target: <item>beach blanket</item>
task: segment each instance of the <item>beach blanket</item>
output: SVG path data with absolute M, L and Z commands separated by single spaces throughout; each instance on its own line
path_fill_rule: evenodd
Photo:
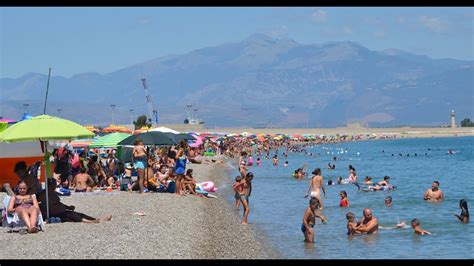
M 6 195 L 3 200 L 2 221 L 2 227 L 7 228 L 11 231 L 18 231 L 22 229 L 27 229 L 27 228 L 24 222 L 20 219 L 16 213 L 12 214 L 8 214 L 7 210 L 11 196 Z M 41 212 L 38 212 L 38 219 L 37 226 L 38 230 L 43 231 L 44 231 L 44 225 L 43 218 Z

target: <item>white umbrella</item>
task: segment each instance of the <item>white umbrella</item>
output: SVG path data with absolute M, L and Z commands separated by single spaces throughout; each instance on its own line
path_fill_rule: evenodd
M 180 132 L 177 131 L 166 127 L 157 127 L 159 128 L 155 128 L 148 131 L 156 131 L 160 132 L 167 133 L 179 134 Z

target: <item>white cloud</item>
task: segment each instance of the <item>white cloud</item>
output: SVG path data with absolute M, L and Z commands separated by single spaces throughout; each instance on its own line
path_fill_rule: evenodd
M 431 31 L 437 33 L 443 33 L 447 31 L 449 26 L 449 22 L 441 19 L 438 17 L 419 16 L 419 23 L 420 23 L 422 27 L 426 28 Z
M 313 21 L 315 21 L 317 23 L 321 23 L 321 24 L 326 22 L 327 20 L 327 12 L 319 9 L 314 12 L 313 12 L 311 16 Z
M 377 31 L 373 33 L 373 36 L 377 38 L 384 38 L 386 35 L 385 31 L 381 30 L 379 31 Z

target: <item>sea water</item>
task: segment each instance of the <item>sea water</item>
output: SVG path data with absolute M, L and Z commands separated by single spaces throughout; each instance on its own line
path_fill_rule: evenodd
M 314 156 L 302 153 L 289 153 L 288 160 L 282 156 L 283 149 L 279 151 L 279 166 L 273 166 L 271 159 L 266 160 L 262 157 L 262 165 L 249 167 L 249 171 L 254 172 L 253 188 L 250 200 L 251 211 L 249 217 L 249 223 L 255 225 L 268 239 L 272 247 L 279 251 L 284 258 L 330 259 L 397 258 L 441 258 L 474 259 L 473 247 L 474 243 L 474 221 L 463 225 L 453 214 L 460 214 L 459 201 L 464 198 L 468 200 L 468 205 L 474 212 L 474 137 L 455 137 L 453 138 L 429 138 L 365 141 L 320 145 L 305 149 Z M 306 162 L 308 175 L 316 168 L 321 168 L 327 196 L 323 200 L 325 208 L 322 213 L 328 220 L 326 225 L 316 218 L 315 233 L 315 244 L 304 243 L 304 236 L 300 229 L 304 212 L 308 206 L 309 198 L 304 198 L 309 184 L 309 177 L 299 182 L 290 175 Z M 363 208 L 370 208 L 381 226 L 393 226 L 402 221 L 406 222 L 407 228 L 388 230 L 379 229 L 378 235 L 347 236 L 345 213 L 350 211 L 355 214 L 357 220 L 362 220 Z M 393 191 L 367 192 L 359 191 L 353 184 L 343 185 L 327 186 L 327 180 L 341 176 L 347 179 L 349 164 L 356 168 L 359 184 L 362 184 L 365 176 L 371 176 L 375 182 L 381 181 L 385 175 L 391 176 L 390 182 L 398 187 Z M 440 203 L 424 202 L 423 195 L 434 180 L 438 180 L 445 195 L 445 200 Z M 413 218 L 420 219 L 422 228 L 431 232 L 432 235 L 415 235 L 409 225 Z M 339 193 L 343 190 L 347 192 L 350 204 L 348 208 L 339 207 Z M 390 195 L 393 199 L 393 205 L 389 209 L 384 205 L 384 198 Z M 337 166 L 335 170 L 327 170 L 328 161 Z M 446 154 L 450 149 L 458 152 L 454 154 Z M 282 167 L 286 159 L 289 163 L 289 167 Z M 239 173 L 234 169 L 232 179 Z M 230 202 L 234 200 L 233 195 L 228 197 Z

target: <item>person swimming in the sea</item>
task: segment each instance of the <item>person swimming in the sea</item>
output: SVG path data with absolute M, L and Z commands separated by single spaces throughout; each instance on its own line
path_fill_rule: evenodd
M 469 213 L 467 204 L 467 200 L 465 199 L 461 199 L 459 205 L 461 209 L 461 213 L 460 215 L 454 214 L 463 224 L 465 224 L 469 222 Z
M 411 225 L 414 230 L 415 235 L 416 234 L 423 235 L 428 234 L 426 235 L 431 235 L 431 233 L 430 232 L 425 230 L 420 227 L 420 223 L 419 219 L 416 218 L 411 221 Z

